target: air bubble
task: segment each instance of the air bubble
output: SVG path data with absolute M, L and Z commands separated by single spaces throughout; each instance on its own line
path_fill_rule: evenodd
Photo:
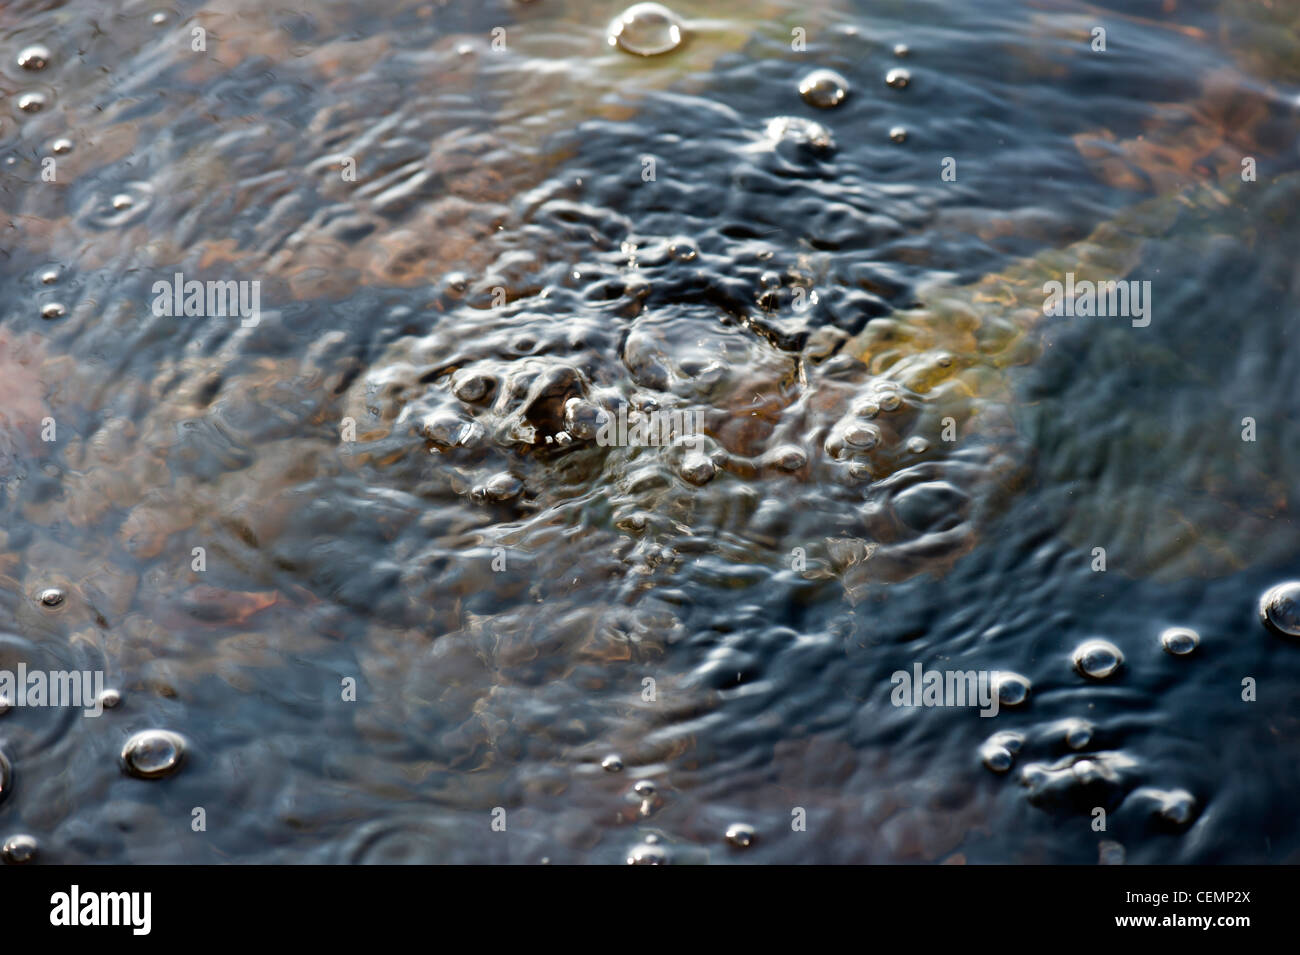
M 154 779 L 164 777 L 176 771 L 185 757 L 186 745 L 184 739 L 178 734 L 165 730 L 147 730 L 135 734 L 127 740 L 121 753 L 121 760 L 128 774 L 145 779 Z
M 671 863 L 671 856 L 668 848 L 658 843 L 645 842 L 634 847 L 627 856 L 627 865 L 666 865 Z
M 899 126 L 893 126 L 889 133 L 890 140 L 895 143 L 902 143 L 906 141 L 908 133 L 905 127 Z
M 597 437 L 601 427 L 608 416 L 604 411 L 594 404 L 581 398 L 574 397 L 566 401 L 564 419 L 566 432 L 576 439 L 591 440 Z
M 1013 732 L 1001 732 L 993 735 L 980 748 L 981 759 L 986 768 L 996 773 L 1005 773 L 1012 768 L 1015 756 L 1019 751 L 1023 743 L 1023 736 Z
M 879 444 L 881 437 L 880 431 L 873 426 L 862 424 L 851 424 L 845 431 L 843 436 L 846 443 L 858 449 L 868 451 L 873 449 Z
M 1103 639 L 1093 639 L 1084 642 L 1074 651 L 1073 658 L 1074 666 L 1079 673 L 1092 679 L 1100 680 L 1108 678 L 1118 670 L 1123 662 L 1123 655 L 1115 645 Z
M 807 453 L 797 445 L 782 445 L 770 451 L 770 458 L 773 464 L 781 470 L 791 472 L 802 469 L 807 463 Z
M 902 68 L 895 68 L 888 71 L 885 78 L 886 84 L 892 88 L 897 89 L 901 89 L 905 88 L 909 85 L 911 78 L 910 72 Z
M 81 213 L 87 224 L 97 228 L 112 228 L 127 225 L 141 219 L 148 211 L 152 203 L 153 189 L 147 182 L 129 182 L 107 197 L 102 194 L 92 195 Z
M 994 681 L 1000 704 L 1013 707 L 1023 704 L 1027 699 L 1032 685 L 1029 679 L 1019 674 L 1008 671 L 999 671 L 995 674 Z
M 787 142 L 806 147 L 819 152 L 829 152 L 835 149 L 836 144 L 830 130 L 820 123 L 795 117 L 777 117 L 768 122 L 766 129 L 766 138 L 775 144 Z
M 633 5 L 611 23 L 608 32 L 608 41 L 611 46 L 617 46 L 627 52 L 643 56 L 653 56 L 671 52 L 680 46 L 684 37 L 684 30 L 680 19 L 669 9 L 658 3 L 645 2 Z
M 485 486 L 485 493 L 490 499 L 501 502 L 516 498 L 523 490 L 523 483 L 515 476 L 507 472 L 502 472 L 489 479 Z
M 1092 725 L 1082 720 L 1071 720 L 1066 728 L 1065 735 L 1066 744 L 1072 749 L 1079 750 L 1089 745 L 1093 736 L 1093 729 Z
M 799 84 L 799 92 L 803 99 L 812 106 L 824 109 L 833 108 L 843 102 L 849 91 L 849 85 L 847 79 L 837 72 L 826 69 L 818 69 L 807 75 Z
M 1185 790 L 1162 790 L 1150 787 L 1144 787 L 1133 792 L 1133 798 L 1151 803 L 1153 813 L 1169 824 L 1176 826 L 1184 826 L 1196 816 L 1197 804 L 1193 795 Z
M 695 452 L 685 456 L 680 465 L 679 472 L 682 478 L 691 484 L 697 486 L 702 486 L 710 482 L 717 475 L 717 467 L 708 455 Z
M 18 65 L 25 70 L 34 71 L 44 70 L 49 65 L 51 58 L 51 52 L 46 46 L 35 44 L 25 48 L 18 54 L 17 61 Z
M 20 95 L 16 101 L 16 105 L 19 110 L 25 113 L 35 113 L 41 111 L 48 104 L 48 100 L 45 94 L 38 91 L 30 91 Z
M 1262 622 L 1270 629 L 1279 634 L 1290 637 L 1300 637 L 1300 582 L 1291 581 L 1276 585 L 1270 589 L 1261 597 L 1259 611 Z
M 460 400 L 467 403 L 473 403 L 484 399 L 495 388 L 496 382 L 492 376 L 473 372 L 469 372 L 458 376 L 453 380 L 452 393 Z
M 879 407 L 886 412 L 891 412 L 896 410 L 901 406 L 902 400 L 898 394 L 893 392 L 883 392 L 878 399 Z
M 106 709 L 111 709 L 117 707 L 121 702 L 121 696 L 120 691 L 111 688 L 107 688 L 98 696 L 98 701 L 101 706 Z
M 728 827 L 725 833 L 725 840 L 733 847 L 742 849 L 751 847 L 757 837 L 755 829 L 750 825 L 742 823 L 734 823 Z
M 621 757 L 616 754 L 609 754 L 602 760 L 601 765 L 605 771 L 613 773 L 621 772 L 624 768 L 624 763 Z
M 25 834 L 15 834 L 5 839 L 3 845 L 0 849 L 0 854 L 6 864 L 16 865 L 28 863 L 35 857 L 38 850 L 37 840 L 32 836 Z
M 1160 636 L 1160 642 L 1163 649 L 1172 655 L 1181 656 L 1189 654 L 1195 650 L 1199 644 L 1200 639 L 1198 634 L 1189 628 L 1179 627 L 1172 627 L 1163 631 Z
M 55 609 L 63 605 L 66 599 L 65 593 L 59 588 L 51 587 L 41 591 L 38 596 L 38 601 L 45 607 L 49 609 Z
M 694 260 L 698 255 L 698 249 L 692 240 L 685 238 L 677 238 L 672 240 L 669 246 L 669 254 L 678 261 L 686 262 Z
M 43 319 L 50 320 L 55 320 L 66 316 L 66 307 L 60 303 L 54 302 L 50 302 L 43 305 L 41 309 L 41 315 Z

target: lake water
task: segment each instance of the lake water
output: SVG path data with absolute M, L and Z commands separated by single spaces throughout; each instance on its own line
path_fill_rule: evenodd
M 31 835 L 41 862 L 713 862 L 1300 862 L 1300 643 L 1260 623 L 1261 594 L 1300 575 L 1297 284 L 1300 12 L 1245 0 L 851 0 L 670 2 L 676 24 L 644 12 L 610 34 L 628 4 L 597 2 L 16 2 L 0 11 L 0 668 L 97 672 L 120 699 L 95 719 L 75 707 L 14 705 L 0 716 L 0 838 Z M 959 706 L 895 706 L 895 673 L 1004 673 L 998 715 Z M 1048 283 L 1116 282 L 1106 316 L 1045 315 Z M 1169 628 L 1195 631 L 1190 654 L 1161 647 Z M 1108 641 L 1082 665 L 1072 656 L 1091 639 Z

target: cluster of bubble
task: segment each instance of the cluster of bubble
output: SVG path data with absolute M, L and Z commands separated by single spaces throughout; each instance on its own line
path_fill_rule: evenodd
M 131 776 L 142 779 L 160 779 L 171 775 L 179 769 L 186 757 L 187 741 L 180 734 L 164 729 L 147 729 L 135 733 L 126 740 L 120 753 L 120 764 L 123 771 Z M 7 864 L 23 864 L 31 861 L 37 856 L 38 840 L 30 834 L 18 833 L 5 838 L 0 845 L 0 860 Z M 47 613 L 56 614 L 64 610 L 68 600 L 67 592 L 57 585 L 39 588 L 33 595 L 36 603 Z M 13 770 L 11 760 L 0 750 L 0 802 L 4 801 L 13 789 Z M 121 704 L 121 692 L 114 688 L 105 688 L 95 701 L 105 709 L 114 709 Z M 0 717 L 14 709 L 17 702 L 0 693 Z
M 626 861 L 630 865 L 656 865 L 671 864 L 674 860 L 674 851 L 656 834 L 651 833 L 644 836 L 639 843 L 629 850 Z M 628 795 L 629 800 L 638 804 L 638 816 L 649 817 L 658 807 L 661 801 L 656 784 L 649 778 L 636 781 Z M 738 850 L 750 848 L 757 840 L 757 832 L 752 825 L 740 821 L 728 826 L 724 833 L 724 841 L 731 847 Z M 626 766 L 621 756 L 611 753 L 603 758 L 600 765 L 606 772 L 621 773 Z
M 1030 763 L 1022 769 L 1020 782 L 1029 790 L 1031 800 L 1053 800 L 1095 784 L 1119 784 L 1136 763 L 1124 754 L 1101 752 L 1070 755 L 1051 763 Z M 1300 581 L 1287 581 L 1271 587 L 1259 599 L 1259 616 L 1266 629 L 1285 637 L 1300 638 Z M 1075 671 L 1088 680 L 1100 682 L 1116 677 L 1126 663 L 1122 651 L 1108 639 L 1090 638 L 1076 647 L 1070 658 Z M 1184 827 L 1194 819 L 1198 809 L 1195 797 L 1183 789 L 1166 790 L 1140 786 L 1127 798 L 1147 807 L 1154 816 L 1175 827 Z M 983 766 L 1001 775 L 1010 772 L 1027 739 L 1022 732 L 1000 731 L 991 735 L 978 749 Z M 1071 718 L 1052 725 L 1044 734 L 1048 739 L 1063 739 L 1070 750 L 1081 751 L 1091 744 L 1095 728 L 1088 721 Z M 1202 640 L 1196 631 L 1183 625 L 1165 628 L 1158 636 L 1162 650 L 1175 657 L 1185 657 L 1197 650 Z
M 688 33 L 686 25 L 672 10 L 659 3 L 643 2 L 634 4 L 612 21 L 606 34 L 609 45 L 635 55 L 648 57 L 672 53 L 687 41 Z M 806 75 L 798 84 L 799 95 L 809 104 L 819 109 L 830 109 L 841 105 L 850 93 L 850 83 L 840 72 L 820 67 Z M 798 125 L 811 142 L 824 148 L 832 148 L 829 132 L 818 124 L 783 116 L 778 122 Z M 911 73 L 904 67 L 893 67 L 886 72 L 884 82 L 890 88 L 902 91 L 910 85 Z M 907 130 L 900 125 L 890 129 L 890 139 L 898 144 L 907 140 Z M 893 52 L 899 59 L 911 55 L 907 44 L 894 45 Z M 769 138 L 780 138 L 771 135 L 773 131 L 769 128 Z M 788 128 L 778 132 L 789 133 Z

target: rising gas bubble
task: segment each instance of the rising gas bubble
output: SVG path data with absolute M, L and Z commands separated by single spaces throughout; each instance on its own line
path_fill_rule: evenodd
M 19 95 L 15 102 L 18 109 L 23 112 L 31 114 L 42 111 L 48 103 L 48 97 L 40 91 L 29 91 Z
M 848 95 L 849 87 L 847 79 L 837 72 L 827 69 L 818 69 L 807 75 L 799 84 L 799 92 L 803 99 L 812 106 L 824 109 L 832 108 L 842 103 Z
M 34 71 L 44 70 L 49 65 L 51 58 L 51 52 L 46 46 L 35 44 L 25 48 L 18 54 L 17 61 L 18 65 L 25 70 Z
M 98 700 L 99 704 L 104 708 L 109 709 L 117 707 L 121 701 L 120 691 L 111 688 L 107 688 L 99 695 Z
M 1113 841 L 1104 840 L 1098 843 L 1099 856 L 1098 864 L 1105 865 L 1124 865 L 1126 853 L 1123 845 Z
M 608 41 L 611 46 L 617 46 L 627 52 L 643 56 L 652 56 L 667 53 L 678 48 L 684 40 L 684 29 L 681 21 L 672 11 L 660 4 L 647 2 L 633 5 L 611 23 L 608 32 Z
M 750 847 L 756 839 L 756 832 L 753 826 L 743 823 L 734 823 L 728 827 L 725 833 L 725 839 L 731 846 L 742 849 Z
M 1279 634 L 1290 637 L 1300 637 L 1300 582 L 1288 581 L 1270 588 L 1261 598 L 1259 608 L 1260 617 L 1265 626 Z
M 666 865 L 671 863 L 671 855 L 668 848 L 656 842 L 647 841 L 634 847 L 627 856 L 627 865 Z
M 1193 630 L 1183 627 L 1172 627 L 1163 631 L 1160 636 L 1160 642 L 1163 649 L 1172 655 L 1181 656 L 1189 654 L 1195 650 L 1199 644 L 1199 635 Z
M 1032 685 L 1029 679 L 1019 674 L 1008 671 L 997 671 L 994 676 L 993 682 L 1001 705 L 1010 706 L 1017 706 L 1023 704 L 1027 699 Z
M 831 131 L 819 123 L 796 117 L 777 117 L 769 121 L 765 130 L 767 140 L 775 147 L 783 143 L 790 143 L 810 149 L 817 152 L 831 152 L 837 147 Z
M 495 389 L 496 381 L 493 376 L 475 372 L 467 372 L 456 377 L 452 386 L 453 394 L 460 400 L 467 403 L 473 403 L 483 400 Z
M 1178 826 L 1186 825 L 1196 816 L 1197 804 L 1194 796 L 1185 790 L 1162 790 L 1151 787 L 1144 787 L 1135 791 L 1131 798 L 1149 805 L 1152 813 L 1171 825 Z
M 147 214 L 152 202 L 153 188 L 147 182 L 129 182 L 111 195 L 93 194 L 82 209 L 81 215 L 86 224 L 96 228 L 116 228 L 136 222 Z
M 685 262 L 694 260 L 698 255 L 698 249 L 692 239 L 679 237 L 672 240 L 669 246 L 669 254 L 676 260 Z
M 1079 750 L 1089 745 L 1093 737 L 1093 728 L 1091 724 L 1083 720 L 1069 720 L 1065 730 L 1065 742 L 1072 749 Z
M 5 863 L 15 865 L 30 862 L 36 855 L 38 848 L 37 840 L 32 836 L 25 834 L 16 834 L 6 838 L 0 850 L 0 856 L 2 856 Z
M 1108 678 L 1118 670 L 1123 662 L 1123 655 L 1115 645 L 1103 639 L 1090 639 L 1077 647 L 1073 655 L 1073 663 L 1079 673 L 1092 679 L 1100 680 Z
M 680 476 L 689 483 L 696 486 L 702 486 L 713 480 L 717 473 L 717 467 L 709 456 L 702 453 L 694 452 L 687 455 L 682 459 L 679 469 Z
M 999 732 L 990 737 L 980 748 L 981 760 L 987 768 L 996 773 L 1006 773 L 1013 765 L 1015 756 L 1019 751 L 1023 743 L 1023 735 L 1012 732 Z
M 503 472 L 493 476 L 487 481 L 484 488 L 487 497 L 494 501 L 503 502 L 518 496 L 523 491 L 523 483 L 515 476 L 507 472 Z
M 129 774 L 144 779 L 152 779 L 164 777 L 176 771 L 184 759 L 186 747 L 184 739 L 178 734 L 165 730 L 147 730 L 134 734 L 125 744 L 121 753 L 121 759 L 124 767 Z
M 566 402 L 564 419 L 566 432 L 576 439 L 591 440 L 596 438 L 603 423 L 607 417 L 604 411 L 594 404 L 578 397 L 572 397 Z
M 911 80 L 911 75 L 908 70 L 901 68 L 895 68 L 888 71 L 885 78 L 886 84 L 892 88 L 897 89 L 902 89 L 907 87 Z
M 769 451 L 769 458 L 773 466 L 781 470 L 793 472 L 802 469 L 807 463 L 807 453 L 797 445 L 782 445 Z

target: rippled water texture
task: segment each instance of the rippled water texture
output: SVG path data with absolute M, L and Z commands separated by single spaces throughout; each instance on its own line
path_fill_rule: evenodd
M 672 2 L 666 11 L 602 2 L 17 2 L 0 7 L 0 278 L 0 669 L 103 671 L 102 715 L 17 705 L 0 712 L 0 834 L 8 861 L 87 862 L 1297 862 L 1300 654 L 1294 588 L 1270 589 L 1300 578 L 1295 341 L 1300 14 L 1251 0 Z M 922 668 L 997 671 L 998 714 L 891 703 L 891 673 Z M 1150 282 L 1151 320 L 1044 316 L 1044 284 L 1077 280 Z M 173 281 L 257 283 L 256 313 L 173 315 Z M 676 425 L 634 447 L 607 437 L 666 420 Z

